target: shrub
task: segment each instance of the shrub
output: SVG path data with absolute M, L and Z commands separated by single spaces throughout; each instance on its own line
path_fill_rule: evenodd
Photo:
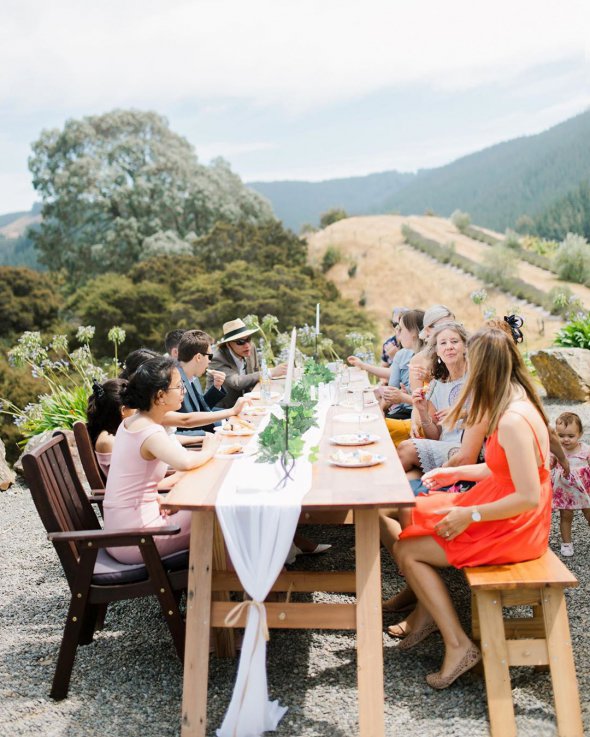
M 471 222 L 469 214 L 461 211 L 457 209 L 452 213 L 451 218 L 452 223 L 460 232 L 464 232 Z
M 485 254 L 482 265 L 480 268 L 480 277 L 485 281 L 489 281 L 502 287 L 506 283 L 506 279 L 517 276 L 517 258 L 511 250 L 504 246 L 497 246 L 492 248 Z
M 574 295 L 571 289 L 567 286 L 561 286 L 550 289 L 549 296 L 552 301 L 551 314 L 560 315 L 569 320 L 579 313 L 584 312 L 584 308 L 580 299 Z
M 361 307 L 365 307 L 367 303 L 367 296 L 365 291 L 363 290 L 360 297 L 358 301 L 358 305 Z
M 341 220 L 349 217 L 348 213 L 342 208 L 333 208 L 321 214 L 320 219 L 320 228 L 325 228 L 332 224 Z
M 329 246 L 326 250 L 322 259 L 322 269 L 323 273 L 325 273 L 342 260 L 342 255 L 341 250 L 334 246 Z
M 590 349 L 590 315 L 587 313 L 581 315 L 575 319 L 569 321 L 563 328 L 558 331 L 555 341 L 555 345 L 565 347 L 573 347 Z
M 357 264 L 354 260 L 349 266 L 348 271 L 348 276 L 353 279 L 356 275 L 357 271 Z
M 590 282 L 590 247 L 587 241 L 584 237 L 570 233 L 569 232 L 560 246 L 555 256 L 554 262 L 559 278 L 568 281 L 579 283 L 583 283 Z
M 519 237 L 517 233 L 511 229 L 507 229 L 505 233 L 504 245 L 508 248 L 516 250 L 520 250 L 521 246 Z

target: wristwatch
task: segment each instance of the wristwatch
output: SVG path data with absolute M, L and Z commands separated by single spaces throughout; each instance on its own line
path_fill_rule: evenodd
M 476 507 L 474 507 L 471 512 L 471 518 L 473 522 L 479 522 L 483 519 L 482 518 L 481 514 Z

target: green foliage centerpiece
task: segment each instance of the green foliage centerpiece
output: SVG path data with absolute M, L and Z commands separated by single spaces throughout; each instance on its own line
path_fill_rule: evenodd
M 276 488 L 284 488 L 288 480 L 292 479 L 291 475 L 296 459 L 300 457 L 304 448 L 303 436 L 307 430 L 317 425 L 317 399 L 312 393 L 312 387 L 316 387 L 320 384 L 332 380 L 334 373 L 311 358 L 307 359 L 302 379 L 293 385 L 296 332 L 294 327 L 291 339 L 284 398 L 281 404 L 283 417 L 272 415 L 268 424 L 258 437 L 259 449 L 257 462 L 266 463 L 280 462 L 283 475 Z M 317 446 L 311 449 L 309 460 L 313 463 L 317 458 Z

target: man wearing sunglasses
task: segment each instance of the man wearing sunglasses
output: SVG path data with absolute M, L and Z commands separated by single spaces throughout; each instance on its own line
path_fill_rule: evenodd
M 178 345 L 178 367 L 182 379 L 184 391 L 182 407 L 179 412 L 188 413 L 208 413 L 211 417 L 211 423 L 204 426 L 200 425 L 198 429 L 183 426 L 179 424 L 177 432 L 181 434 L 198 435 L 213 431 L 214 427 L 222 420 L 239 413 L 248 400 L 241 398 L 230 408 L 217 411 L 211 409 L 227 395 L 223 386 L 226 375 L 221 371 L 210 370 L 209 366 L 212 356 L 211 348 L 212 338 L 206 333 L 200 330 L 188 330 L 183 332 L 182 336 Z M 212 380 L 211 386 L 203 393 L 199 379 L 207 371 Z
M 216 405 L 221 408 L 231 407 L 244 393 L 253 389 L 260 379 L 260 368 L 255 347 L 252 343 L 252 335 L 258 332 L 258 328 L 249 329 L 240 318 L 223 324 L 223 336 L 218 342 L 211 361 L 211 368 L 226 373 L 224 387 L 226 394 Z M 280 377 L 286 375 L 286 363 L 269 369 L 271 377 Z M 207 384 L 208 388 L 213 385 L 213 378 L 208 375 Z

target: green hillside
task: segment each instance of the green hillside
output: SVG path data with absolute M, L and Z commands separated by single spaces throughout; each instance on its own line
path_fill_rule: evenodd
M 403 214 L 422 213 L 427 207 L 446 217 L 458 208 L 469 213 L 473 221 L 481 225 L 501 230 L 514 225 L 519 216 L 526 214 L 534 216 L 590 175 L 590 110 L 537 135 L 520 138 L 496 145 L 460 159 L 448 165 L 428 172 L 391 197 L 385 199 L 375 207 L 375 213 L 396 209 Z
M 350 215 L 367 213 L 385 198 L 391 196 L 414 179 L 415 175 L 391 171 L 365 176 L 330 180 L 319 182 L 285 181 L 269 182 L 251 182 L 247 185 L 270 200 L 275 214 L 284 225 L 298 232 L 304 222 L 318 226 L 321 213 L 334 207 L 344 208 Z
M 495 145 L 457 160 L 445 166 L 410 174 L 393 171 L 362 177 L 330 180 L 318 183 L 306 182 L 254 182 L 249 185 L 269 199 L 277 216 L 288 226 L 297 230 L 306 222 L 317 225 L 321 213 L 333 207 L 342 207 L 350 214 L 383 214 L 394 212 L 405 214 L 423 214 L 427 209 L 448 217 L 456 208 L 468 212 L 474 222 L 500 231 L 514 226 L 521 215 L 526 214 L 533 218 L 577 187 L 581 181 L 590 177 L 590 110 L 536 135 L 523 137 Z

